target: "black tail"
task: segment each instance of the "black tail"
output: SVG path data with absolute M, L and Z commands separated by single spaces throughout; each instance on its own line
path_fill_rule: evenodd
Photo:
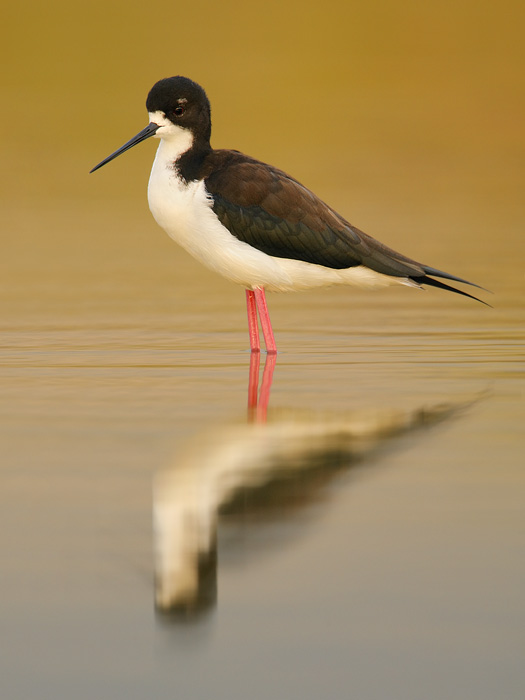
M 484 301 L 470 294 L 438 280 L 433 279 L 430 275 L 441 278 L 454 281 L 476 287 L 485 291 L 489 291 L 482 287 L 466 280 L 441 271 L 427 266 L 422 266 L 426 274 L 424 276 L 412 278 L 419 284 L 423 284 L 449 291 L 468 297 L 490 307 L 491 305 Z

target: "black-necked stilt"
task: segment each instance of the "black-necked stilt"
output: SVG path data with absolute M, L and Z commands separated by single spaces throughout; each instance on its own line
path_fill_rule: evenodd
M 152 136 L 161 139 L 151 173 L 148 189 L 149 206 L 156 221 L 173 239 L 208 267 L 246 288 L 251 351 L 260 350 L 257 317 L 258 312 L 268 353 L 276 353 L 276 347 L 265 298 L 265 291 L 290 291 L 337 284 L 357 285 L 371 288 L 399 284 L 418 288 L 424 284 L 455 292 L 480 301 L 476 297 L 433 278 L 437 277 L 479 287 L 466 280 L 419 263 L 394 251 L 353 226 L 301 184 L 280 170 L 233 150 L 214 150 L 210 144 L 211 127 L 210 104 L 203 89 L 188 78 L 178 76 L 161 80 L 152 87 L 146 102 L 150 123 L 141 132 L 93 168 L 93 172 L 132 147 Z

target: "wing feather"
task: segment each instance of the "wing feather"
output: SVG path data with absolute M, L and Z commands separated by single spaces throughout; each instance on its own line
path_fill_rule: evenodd
M 343 269 L 363 265 L 377 272 L 392 276 L 409 278 L 420 284 L 427 284 L 470 296 L 450 286 L 435 281 L 429 275 L 472 285 L 466 280 L 421 264 L 393 250 L 352 225 L 305 187 L 282 171 L 236 151 L 213 150 L 205 163 L 202 175 L 207 190 L 212 198 L 213 209 L 221 222 L 234 236 L 271 256 L 299 260 L 335 269 Z

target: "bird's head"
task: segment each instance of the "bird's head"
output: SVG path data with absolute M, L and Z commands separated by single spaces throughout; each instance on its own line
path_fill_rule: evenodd
M 160 138 L 167 141 L 179 141 L 183 138 L 188 144 L 188 148 L 195 143 L 209 145 L 211 130 L 211 115 L 210 104 L 205 92 L 198 84 L 187 78 L 179 76 L 159 80 L 149 92 L 146 103 L 150 121 L 146 127 L 121 147 L 94 167 L 90 172 L 97 170 L 137 144 L 151 137 Z

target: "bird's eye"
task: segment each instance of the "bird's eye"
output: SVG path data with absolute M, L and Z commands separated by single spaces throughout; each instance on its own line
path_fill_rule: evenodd
M 183 106 L 179 105 L 173 110 L 173 114 L 178 117 L 182 116 L 184 114 L 185 110 L 185 109 Z

